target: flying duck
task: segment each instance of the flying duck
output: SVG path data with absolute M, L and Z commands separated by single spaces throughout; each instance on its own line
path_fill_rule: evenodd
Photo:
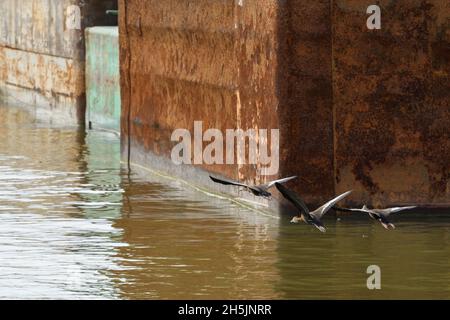
M 299 210 L 299 214 L 298 214 L 292 218 L 291 223 L 298 223 L 301 221 L 314 226 L 322 232 L 327 232 L 321 220 L 324 214 L 328 212 L 335 204 L 350 194 L 353 191 L 348 191 L 340 195 L 329 201 L 314 211 L 310 212 L 308 208 L 302 199 L 294 192 L 288 189 L 279 183 L 275 183 L 276 187 L 284 197 L 292 203 Z
M 359 212 L 368 214 L 371 218 L 380 222 L 382 226 L 386 229 L 395 229 L 395 225 L 390 222 L 387 218 L 390 214 L 405 210 L 416 208 L 416 206 L 395 207 L 383 209 L 370 209 L 365 205 L 360 209 L 350 208 L 346 208 L 334 207 L 334 209 L 338 211 L 353 212 Z
M 256 196 L 267 197 L 271 197 L 271 193 L 267 191 L 277 183 L 284 183 L 294 179 L 298 176 L 294 176 L 280 179 L 272 181 L 266 184 L 251 186 L 246 184 L 231 180 L 225 179 L 221 179 L 211 176 L 210 175 L 211 180 L 217 183 L 225 185 L 231 185 L 243 187 L 252 193 Z

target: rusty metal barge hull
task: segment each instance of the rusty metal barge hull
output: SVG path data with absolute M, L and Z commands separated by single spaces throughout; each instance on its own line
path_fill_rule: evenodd
M 373 205 L 414 204 L 442 206 L 450 205 L 450 3 L 445 0 L 413 1 L 379 1 L 383 13 L 381 30 L 368 30 L 366 9 L 373 1 L 336 0 L 332 1 L 266 0 L 207 1 L 155 0 L 131 1 L 120 0 L 119 6 L 122 113 L 121 117 L 123 158 L 127 160 L 130 141 L 131 159 L 143 166 L 152 166 L 210 188 L 217 188 L 207 180 L 207 172 L 256 183 L 275 177 L 260 176 L 257 167 L 249 165 L 199 165 L 192 168 L 175 166 L 170 162 L 171 134 L 177 127 L 193 131 L 194 121 L 203 121 L 204 129 L 264 128 L 281 130 L 280 163 L 280 176 L 296 174 L 305 178 L 309 183 L 296 182 L 292 186 L 310 202 L 318 203 L 337 193 L 353 188 L 354 192 L 348 203 Z

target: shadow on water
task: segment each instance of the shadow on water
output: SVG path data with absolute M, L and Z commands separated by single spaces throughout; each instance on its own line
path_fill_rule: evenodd
M 339 222 L 331 216 L 324 220 L 329 232 L 322 234 L 308 226 L 289 224 L 289 216 L 278 219 L 263 216 L 221 199 L 213 198 L 186 188 L 180 183 L 143 172 L 134 172 L 130 177 L 120 162 L 120 146 L 118 136 L 92 131 L 85 133 L 69 128 L 53 128 L 37 123 L 24 112 L 18 109 L 0 107 L 0 262 L 0 298 L 62 298 L 189 299 L 336 298 L 450 298 L 450 274 L 448 270 L 450 219 L 443 215 L 438 218 L 421 214 L 403 214 L 392 217 L 398 229 L 389 233 L 365 217 L 342 217 Z M 369 291 L 366 286 L 366 267 L 373 264 L 380 265 L 382 274 L 382 291 Z

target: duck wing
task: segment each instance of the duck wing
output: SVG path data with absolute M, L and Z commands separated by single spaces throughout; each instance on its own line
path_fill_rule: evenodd
M 370 212 L 369 211 L 363 208 L 362 209 L 354 208 L 344 208 L 336 206 L 333 206 L 333 209 L 337 211 L 348 212 L 366 213 Z
M 285 198 L 291 202 L 299 211 L 304 213 L 306 216 L 310 216 L 309 210 L 304 201 L 294 192 L 285 187 L 281 184 L 277 182 L 276 181 L 275 185 L 278 190 L 283 196 Z
M 340 201 L 344 198 L 348 196 L 352 191 L 348 191 L 340 195 L 329 201 L 314 211 L 310 213 L 310 215 L 319 220 L 321 219 L 323 215 L 329 211 L 336 203 Z
M 251 188 L 248 185 L 241 183 L 237 181 L 227 179 L 223 179 L 211 176 L 209 176 L 211 180 L 217 183 L 225 185 L 230 185 L 239 186 L 247 188 Z
M 395 207 L 383 209 L 375 209 L 371 210 L 371 211 L 384 217 L 388 217 L 390 214 L 402 211 L 416 208 L 418 206 L 407 206 L 403 207 Z
M 297 178 L 297 176 L 290 176 L 292 177 L 288 177 L 275 180 L 268 183 L 260 186 L 266 189 L 268 189 L 272 187 L 277 183 L 281 184 Z
M 317 228 L 317 229 L 323 233 L 327 232 L 326 231 L 326 229 L 324 225 L 320 220 L 316 219 L 313 217 L 308 223 L 312 225 Z

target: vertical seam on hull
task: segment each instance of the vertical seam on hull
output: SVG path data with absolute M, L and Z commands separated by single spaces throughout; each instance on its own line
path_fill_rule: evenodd
M 237 83 L 237 89 L 235 93 L 236 95 L 236 126 L 239 130 L 241 126 L 241 112 L 240 89 L 241 74 L 240 65 L 240 60 L 241 55 L 240 54 L 239 47 L 241 36 L 241 31 L 239 21 L 239 5 L 238 1 L 234 1 L 234 19 L 236 36 L 235 39 L 235 51 L 237 67 L 238 68 L 237 73 L 238 82 Z M 237 166 L 236 164 L 237 172 L 236 176 L 240 181 L 240 167 L 239 163 L 238 154 L 236 154 Z M 241 190 L 239 190 L 237 195 L 241 196 Z
M 128 81 L 128 94 L 127 127 L 128 134 L 127 141 L 127 154 L 128 174 L 132 173 L 131 172 L 131 101 L 132 97 L 131 76 L 131 47 L 128 29 L 128 13 L 127 6 L 128 0 L 124 0 L 124 8 L 125 28 L 126 40 L 127 38 L 128 59 L 127 63 L 128 71 L 127 75 Z
M 333 163 L 333 175 L 332 179 L 333 191 L 335 195 L 337 191 L 337 158 L 336 160 L 337 151 L 336 153 L 337 148 L 336 117 L 336 107 L 334 103 L 334 59 L 334 23 L 333 25 L 334 19 L 334 5 L 333 0 L 330 0 L 330 51 L 331 62 L 330 66 L 331 88 L 331 96 L 332 118 L 332 137 L 333 151 L 332 155 Z

